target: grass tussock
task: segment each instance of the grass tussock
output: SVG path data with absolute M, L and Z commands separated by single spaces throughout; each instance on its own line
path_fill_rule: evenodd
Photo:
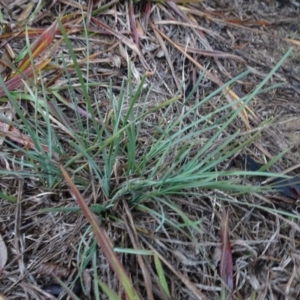
M 282 176 L 281 170 L 288 168 L 292 171 L 299 155 L 291 148 L 290 139 L 278 134 L 280 126 L 290 122 L 275 119 L 264 99 L 285 90 L 290 79 L 283 75 L 287 65 L 296 59 L 293 50 L 282 47 L 282 53 L 267 58 L 260 63 L 249 40 L 249 49 L 243 51 L 243 44 L 225 43 L 224 33 L 218 30 L 218 26 L 233 26 L 242 41 L 245 32 L 262 37 L 264 33 L 219 14 L 218 22 L 204 1 L 101 1 L 97 4 L 59 1 L 50 4 L 38 3 L 36 7 L 9 4 L 2 13 L 4 58 L 0 61 L 3 75 L 0 79 L 1 110 L 0 115 L 0 176 L 1 234 L 0 247 L 1 293 L 7 298 L 52 299 L 67 296 L 73 299 L 209 299 L 296 299 L 300 292 L 297 286 L 299 216 L 295 199 L 275 198 L 269 186 L 259 186 L 265 178 Z M 269 163 L 258 171 L 248 171 L 246 154 Z M 283 43 L 297 44 L 296 38 L 277 37 Z M 216 50 L 223 42 L 227 46 L 222 50 Z M 274 38 L 271 31 L 264 37 Z

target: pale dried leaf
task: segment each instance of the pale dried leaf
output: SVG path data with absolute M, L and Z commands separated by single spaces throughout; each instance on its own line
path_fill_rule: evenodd
M 139 37 L 144 36 L 144 32 L 142 27 L 140 23 L 136 20 L 136 29 L 139 36 Z
M 2 108 L 0 111 L 0 116 L 2 119 L 6 119 L 10 121 L 12 120 L 12 118 L 13 114 L 9 104 L 8 105 L 6 108 Z M 2 145 L 5 139 L 5 132 L 6 134 L 9 130 L 10 126 L 7 121 L 7 123 L 5 123 L 0 121 L 0 132 L 4 134 L 1 136 L 0 137 L 0 146 Z
M 0 132 L 3 133 L 3 136 L 0 136 L 0 145 L 1 147 L 5 139 L 5 133 L 9 131 L 9 125 L 6 123 L 0 121 Z M 0 113 L 1 118 L 3 115 L 3 113 Z
M 221 259 L 222 252 L 220 248 L 219 247 L 215 247 L 214 251 L 213 252 L 212 259 L 214 267 L 215 266 L 217 266 Z
M 121 66 L 121 57 L 118 55 L 114 55 L 116 54 L 110 56 L 110 60 L 112 64 L 112 66 L 117 67 L 115 68 L 120 68 Z
M 8 259 L 7 253 L 7 249 L 6 245 L 3 240 L 1 233 L 0 236 L 0 272 L 2 271 L 7 262 L 7 257 Z
M 156 57 L 161 58 L 165 56 L 165 54 L 163 50 L 162 49 L 158 51 L 156 55 Z
M 127 62 L 128 56 L 127 52 L 124 46 L 120 43 L 119 44 L 119 50 L 121 57 L 123 57 Z
M 10 300 L 8 298 L 1 293 L 0 294 L 0 300 Z
M 89 271 L 85 270 L 83 273 L 83 279 L 84 287 L 86 291 L 86 294 L 90 300 L 91 298 L 91 293 L 92 279 L 90 274 Z
M 137 84 L 139 84 L 141 80 L 141 75 L 140 73 L 135 66 L 133 62 L 131 62 L 131 69 L 133 77 L 136 79 Z

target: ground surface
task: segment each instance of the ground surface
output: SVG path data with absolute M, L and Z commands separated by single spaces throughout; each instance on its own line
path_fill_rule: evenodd
M 280 87 L 255 96 L 249 104 L 249 129 L 241 118 L 237 117 L 221 136 L 219 141 L 240 129 L 242 133 L 253 132 L 262 127 L 263 122 L 268 121 L 255 140 L 233 158 L 223 162 L 215 170 L 245 170 L 244 154 L 250 155 L 262 165 L 286 149 L 284 155 L 270 171 L 281 172 L 292 168 L 288 175 L 296 175 L 300 157 L 299 149 L 300 143 L 299 119 L 300 105 L 300 8 L 297 2 L 279 1 L 208 1 L 180 6 L 172 4 L 151 4 L 151 14 L 147 21 L 147 2 L 134 4 L 138 42 L 131 30 L 128 1 L 94 1 L 94 7 L 77 1 L 40 1 L 38 11 L 28 24 L 28 29 L 47 28 L 59 17 L 70 14 L 70 20 L 83 17 L 86 23 L 70 21 L 72 31 L 68 33 L 81 69 L 85 72 L 89 67 L 90 82 L 99 84 L 88 87 L 94 107 L 99 106 L 104 119 L 108 119 L 112 105 L 109 99 L 108 88 L 111 82 L 117 97 L 123 80 L 127 79 L 129 59 L 131 63 L 133 88 L 137 88 L 142 76 L 147 73 L 142 97 L 137 105 L 146 110 L 173 97 L 179 89 L 182 96 L 195 82 L 201 73 L 195 61 L 224 83 L 247 70 L 251 72 L 231 87 L 240 98 L 249 93 L 263 80 L 290 47 L 294 48 L 293 52 L 267 83 L 267 87 L 281 83 Z M 130 204 L 132 195 L 126 194 L 116 200 L 113 207 L 101 215 L 101 222 L 116 248 L 156 249 L 171 266 L 163 266 L 173 299 L 220 299 L 221 283 L 219 275 L 220 249 L 221 203 L 229 213 L 229 236 L 233 255 L 234 285 L 234 299 L 300 299 L 300 280 L 299 217 L 296 200 L 282 197 L 278 194 L 266 195 L 240 195 L 215 189 L 192 189 L 188 192 L 169 196 L 178 209 L 195 222 L 202 220 L 198 232 L 186 227 L 179 231 L 182 218 L 168 206 L 150 197 L 138 207 Z M 98 277 L 116 291 L 121 290 L 115 277 L 99 249 L 84 268 L 82 256 L 92 251 L 91 231 L 86 220 L 81 214 L 69 212 L 40 212 L 45 208 L 64 208 L 77 206 L 62 178 L 51 188 L 49 182 L 38 179 L 39 167 L 32 171 L 26 164 L 22 166 L 7 158 L 19 154 L 12 151 L 12 145 L 4 141 L 1 147 L 1 168 L 19 171 L 18 175 L 1 175 L 0 190 L 7 195 L 16 197 L 19 204 L 13 204 L 5 199 L 0 199 L 1 234 L 8 250 L 9 259 L 0 277 L 0 292 L 10 299 L 50 299 L 43 286 L 55 283 L 52 272 L 66 283 L 73 279 L 78 269 L 85 270 L 86 288 L 95 274 L 92 265 L 92 258 L 96 261 Z M 152 138 L 158 127 L 171 122 L 219 87 L 218 82 L 205 77 L 193 98 L 185 104 L 182 97 L 168 113 L 157 111 L 148 115 L 140 132 L 139 156 L 150 151 Z M 90 171 L 77 165 L 66 169 L 78 174 L 76 184 L 89 204 L 106 205 L 110 200 L 102 185 Z M 4 20 L 10 25 L 12 32 L 24 33 L 28 11 L 35 12 L 29 1 L 8 1 L 2 11 Z M 119 254 L 123 263 L 142 299 L 150 299 L 141 265 L 135 255 Z M 143 269 L 149 275 L 154 299 L 169 299 L 159 285 L 152 257 L 143 256 Z M 225 97 L 216 96 L 199 108 L 197 118 L 228 104 Z M 69 83 L 78 84 L 78 78 L 70 67 L 70 78 L 61 77 L 53 84 L 64 97 L 69 98 L 71 93 L 66 87 Z M 59 58 L 63 52 L 68 57 L 68 48 L 62 44 L 52 50 L 56 57 L 52 61 L 54 68 L 47 71 L 49 76 L 64 64 Z M 7 42 L 17 56 L 26 44 L 26 34 L 20 34 Z M 22 109 L 27 110 L 26 116 L 31 124 L 36 123 L 33 107 L 22 103 Z M 81 130 L 73 110 L 69 108 L 63 110 L 77 130 Z M 67 147 L 68 139 L 61 127 L 56 126 L 58 141 Z M 110 185 L 114 187 L 127 180 L 121 175 L 112 176 Z M 73 90 L 78 103 L 84 104 L 84 97 L 79 87 Z M 127 153 L 118 155 L 118 165 L 127 164 Z M 79 299 L 96 299 L 94 288 Z M 161 214 L 162 209 L 165 218 L 179 225 L 163 224 Z M 223 117 L 221 113 L 209 119 L 212 124 Z M 98 165 L 103 165 L 103 157 L 94 156 Z M 65 150 L 70 156 L 78 154 L 74 149 Z M 87 54 L 92 54 L 88 67 L 85 59 Z M 110 4 L 102 13 L 98 8 L 106 4 Z M 142 101 L 151 87 L 147 102 Z M 89 29 L 88 39 L 84 31 L 84 25 Z M 255 177 L 249 184 L 257 185 Z M 3 25 L 3 35 L 9 30 Z M 202 137 L 204 142 L 212 133 Z M 187 126 L 192 120 L 185 120 Z M 57 34 L 56 41 L 62 36 Z

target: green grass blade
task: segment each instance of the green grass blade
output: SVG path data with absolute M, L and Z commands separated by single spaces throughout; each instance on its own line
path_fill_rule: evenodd
M 156 269 L 157 274 L 159 279 L 160 284 L 167 296 L 170 298 L 171 296 L 168 286 L 167 282 L 162 265 L 160 261 L 160 260 L 156 254 L 154 254 L 154 261 Z

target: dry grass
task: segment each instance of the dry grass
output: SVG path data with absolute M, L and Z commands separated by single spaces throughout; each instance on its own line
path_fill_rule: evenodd
M 108 299 L 103 284 L 99 289 L 98 278 L 122 298 L 125 294 L 115 273 L 96 242 L 87 218 L 78 207 L 74 191 L 62 175 L 59 166 L 63 166 L 110 239 L 140 299 L 220 299 L 223 295 L 219 267 L 222 254 L 221 229 L 225 209 L 229 214 L 229 236 L 233 260 L 233 299 L 296 299 L 300 297 L 299 215 L 296 200 L 282 197 L 277 194 L 260 194 L 257 179 L 243 176 L 245 168 L 244 154 L 248 154 L 263 163 L 278 158 L 271 171 L 277 173 L 293 168 L 289 175 L 296 175 L 300 157 L 299 148 L 298 116 L 300 111 L 299 10 L 296 2 L 279 8 L 277 1 L 204 1 L 200 3 L 165 3 L 141 1 L 133 5 L 130 1 L 100 1 L 88 2 L 59 0 L 50 2 L 7 1 L 2 11 L 3 23 L 1 72 L 11 96 L 1 90 L 0 182 L 1 234 L 8 251 L 9 259 L 0 276 L 0 292 L 9 299 L 57 299 L 47 292 L 45 286 L 62 291 L 55 276 L 68 285 L 80 278 L 83 291 L 74 293 L 81 299 Z M 234 101 L 252 93 L 292 45 L 294 51 L 264 86 L 268 90 L 257 94 L 244 108 Z M 187 172 L 189 164 L 198 155 L 199 166 L 203 162 L 203 180 Z M 246 70 L 251 71 L 233 84 L 224 88 L 201 105 L 200 101 Z M 28 45 L 39 37 L 48 28 L 43 49 L 32 47 L 26 59 Z M 199 76 L 203 76 L 195 95 L 186 101 L 184 96 L 186 88 L 194 86 Z M 168 148 L 173 136 L 183 142 L 172 147 Z M 232 122 L 217 134 L 233 113 Z M 230 186 L 224 173 L 231 170 Z M 15 69 L 25 72 L 25 82 Z M 51 27 L 58 17 L 61 23 Z M 186 173 L 192 177 L 179 176 Z M 34 71 L 26 71 L 31 66 Z

